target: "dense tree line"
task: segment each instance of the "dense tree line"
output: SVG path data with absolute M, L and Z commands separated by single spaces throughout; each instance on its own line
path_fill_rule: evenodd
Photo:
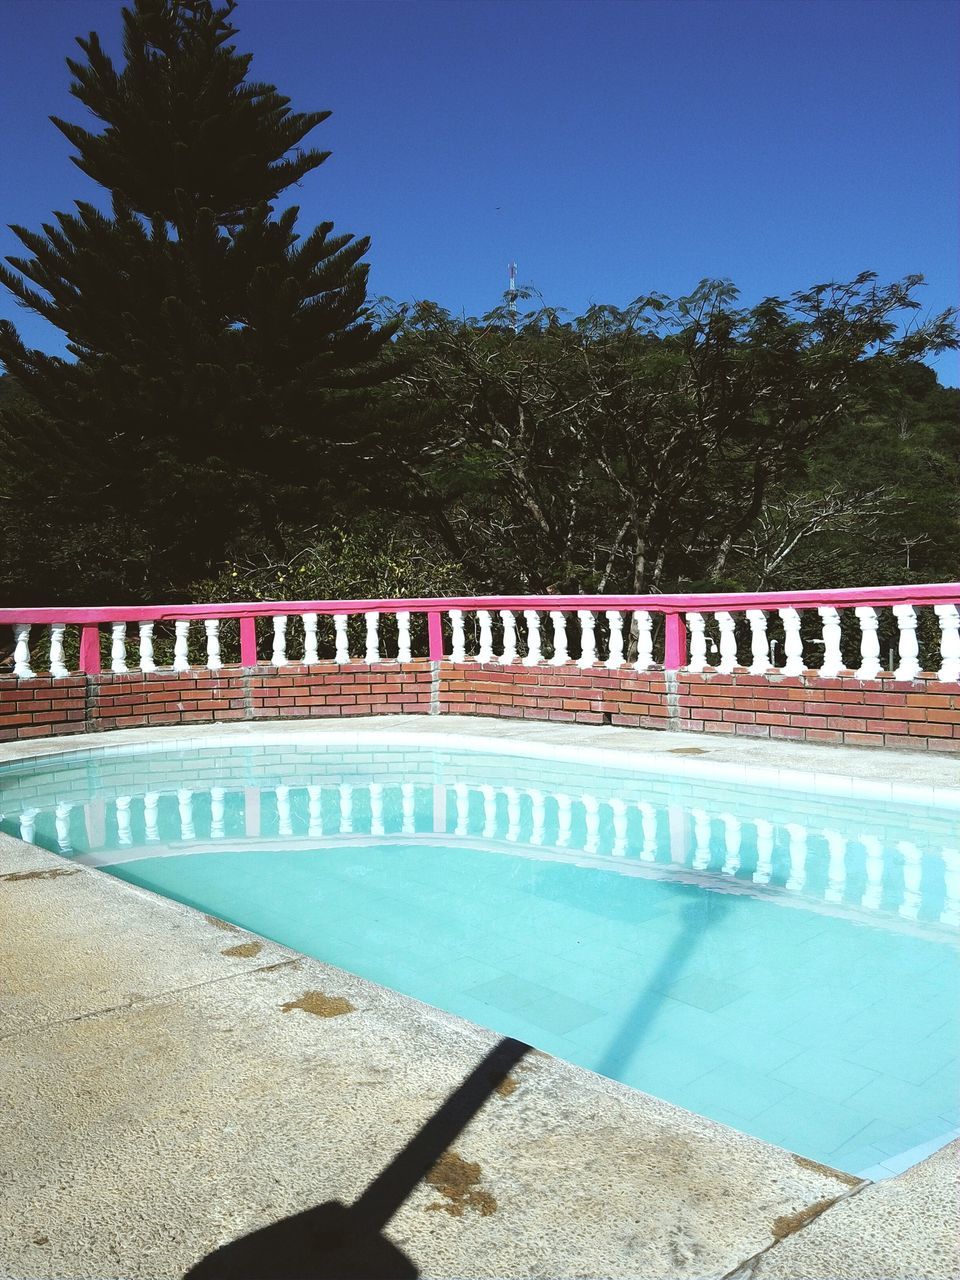
M 367 296 L 366 242 L 322 224 L 299 237 L 297 208 L 277 209 L 281 194 L 327 157 L 300 144 L 328 113 L 296 113 L 274 87 L 250 79 L 250 57 L 236 51 L 230 0 L 138 0 L 124 15 L 124 65 L 115 68 L 94 34 L 78 42 L 85 58 L 69 62 L 75 95 L 101 123 L 97 132 L 55 120 L 76 149 L 78 166 L 104 188 L 103 208 L 82 202 L 35 232 L 15 227 L 26 252 L 0 268 L 1 283 L 67 335 L 66 358 L 27 349 L 11 323 L 0 322 L 0 450 L 0 595 L 9 603 L 560 590 L 620 591 L 808 586 L 954 578 L 960 554 L 960 392 L 940 386 L 922 357 L 958 344 L 951 314 L 920 318 L 921 279 L 882 284 L 870 273 L 744 307 L 729 281 L 704 281 L 686 298 L 644 295 L 625 308 L 595 306 L 573 318 L 528 297 L 518 318 L 505 305 L 478 319 L 455 318 L 432 303 L 372 305 Z

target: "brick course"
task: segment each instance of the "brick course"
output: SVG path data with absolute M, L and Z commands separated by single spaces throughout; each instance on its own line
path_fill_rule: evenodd
M 527 668 L 521 665 L 431 663 L 419 660 L 370 668 L 362 663 L 250 668 L 226 667 L 217 672 L 108 673 L 59 679 L 0 677 L 0 741 L 151 725 L 361 715 L 446 713 L 696 731 L 855 745 L 960 752 L 960 688 L 924 673 L 916 681 L 821 679 L 813 671 L 797 677 L 651 671 L 641 674 L 626 666 L 615 672 L 602 667 Z

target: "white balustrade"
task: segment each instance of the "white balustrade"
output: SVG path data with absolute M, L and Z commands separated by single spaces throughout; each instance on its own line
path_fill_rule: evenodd
M 185 672 L 190 670 L 188 653 L 190 620 L 177 620 L 175 624 L 175 634 L 173 670 L 177 672 Z
M 695 673 L 704 671 L 707 667 L 706 648 L 705 619 L 700 612 L 692 611 L 686 613 L 686 620 L 689 631 L 689 660 L 687 666 L 688 671 Z
M 955 926 L 960 924 L 960 849 L 945 849 L 940 853 L 944 866 L 944 876 L 945 888 L 944 907 L 940 914 L 940 922 L 946 925 Z
M 897 913 L 905 919 L 914 920 L 918 919 L 921 903 L 922 865 L 922 855 L 918 847 L 912 842 L 902 841 L 897 843 L 896 847 L 904 859 L 902 870 L 904 887 L 903 899 Z
M 271 663 L 274 667 L 281 667 L 288 664 L 286 652 L 286 641 L 287 615 L 275 615 L 273 619 L 273 635 Z
M 342 783 L 338 785 L 339 803 L 339 826 L 340 834 L 348 834 L 353 832 L 353 788 L 350 784 Z
M 126 624 L 122 622 L 114 622 L 111 628 L 111 671 L 118 674 L 127 672 L 128 668 L 126 660 Z
M 130 846 L 132 842 L 131 819 L 130 809 L 131 796 L 117 796 L 115 803 L 116 813 L 118 845 L 125 847 Z
M 613 843 L 610 851 L 612 856 L 619 857 L 625 856 L 628 851 L 628 814 L 626 802 L 620 797 L 612 797 L 608 802 L 612 813 L 613 829 Z
M 504 665 L 510 665 L 516 661 L 517 653 L 517 636 L 515 616 L 511 610 L 500 610 L 499 614 L 503 629 L 503 647 L 501 661 Z
M 553 656 L 550 660 L 552 665 L 564 665 L 569 661 L 568 644 L 566 629 L 566 618 L 563 612 L 558 610 L 552 610 L 549 615 L 552 624 L 553 638 Z
M 757 609 L 748 609 L 745 613 L 751 629 L 751 646 L 752 662 L 748 669 L 751 674 L 763 674 L 771 669 L 765 611 Z
M 846 880 L 846 856 L 847 842 L 843 835 L 833 830 L 825 830 L 823 834 L 827 845 L 828 855 L 827 884 L 824 895 L 825 901 L 832 904 L 842 904 Z
M 522 661 L 525 666 L 535 666 L 540 664 L 542 660 L 540 625 L 539 613 L 535 610 L 524 610 L 524 617 L 527 628 L 527 653 Z
M 461 837 L 467 836 L 469 828 L 469 790 L 467 784 L 462 782 L 456 782 L 453 787 L 455 803 L 456 824 L 454 834 Z
M 607 620 L 609 632 L 608 655 L 605 665 L 608 669 L 618 669 L 623 665 L 624 653 L 623 618 L 622 612 L 618 610 L 608 610 L 605 615 Z
M 416 834 L 415 811 L 415 785 L 410 782 L 403 782 L 401 786 L 401 832 L 406 835 Z
M 693 819 L 695 847 L 692 865 L 695 870 L 704 871 L 708 868 L 712 859 L 711 840 L 711 824 L 710 819 L 706 812 L 700 809 L 691 809 L 691 815 Z
M 324 834 L 323 821 L 322 786 L 310 783 L 307 787 L 308 803 L 308 837 L 313 838 L 322 838 Z
M 600 815 L 599 802 L 596 797 L 590 794 L 584 794 L 581 799 L 585 812 L 585 833 L 584 852 L 590 855 L 594 855 L 598 852 L 600 829 Z
M 546 815 L 545 798 L 541 791 L 534 789 L 528 789 L 527 793 L 531 801 L 531 812 L 532 826 L 529 842 L 531 846 L 538 847 L 544 844 Z
M 786 880 L 785 887 L 788 891 L 797 892 L 802 891 L 806 877 L 807 843 L 808 833 L 806 827 L 799 824 L 785 824 L 788 840 L 789 872 Z
M 410 610 L 401 610 L 396 613 L 398 632 L 398 639 L 397 662 L 402 663 L 409 663 L 412 659 L 410 627 Z
M 824 649 L 823 658 L 819 673 L 822 678 L 836 678 L 845 669 L 841 651 L 841 626 L 838 610 L 831 606 L 818 606 L 817 611 L 822 621 L 822 637 Z
M 724 674 L 732 673 L 738 665 L 738 660 L 735 621 L 731 613 L 727 611 L 719 611 L 715 614 L 719 630 L 719 646 L 720 660 L 717 671 Z
M 334 661 L 341 666 L 350 663 L 348 629 L 348 615 L 343 613 L 333 614 L 335 637 L 335 654 Z
M 313 612 L 309 612 L 302 615 L 302 621 L 304 632 L 304 650 L 303 661 L 305 665 L 312 665 L 317 664 L 319 660 L 317 635 L 318 625 L 318 614 Z
M 288 837 L 293 835 L 290 802 L 290 789 L 288 785 L 280 784 L 275 789 L 278 819 L 278 836 L 283 837 Z
M 365 653 L 364 660 L 367 665 L 375 665 L 380 661 L 379 640 L 379 612 L 373 611 L 365 614 Z
M 494 838 L 497 825 L 497 814 L 496 793 L 493 786 L 489 784 L 482 784 L 479 789 L 483 799 L 483 809 L 484 823 L 481 836 L 486 839 Z
M 154 842 L 160 840 L 159 825 L 159 792 L 149 791 L 144 794 L 144 811 L 145 837 L 148 842 Z
M 581 655 L 577 662 L 577 666 L 583 668 L 592 667 L 596 660 L 595 622 L 594 612 L 587 610 L 578 610 L 577 614 L 581 632 Z
M 516 788 L 509 786 L 502 789 L 507 801 L 507 829 L 505 835 L 505 839 L 510 842 L 515 842 L 519 840 L 521 817 L 520 794 Z
M 154 646 L 153 641 L 155 624 L 151 622 L 140 622 L 139 627 L 139 667 L 142 672 L 148 673 L 157 671 L 154 654 Z
M 32 843 L 35 835 L 35 821 L 40 812 L 38 808 L 32 807 L 28 807 L 21 812 L 19 822 L 20 838 L 27 843 Z
M 60 801 L 56 804 L 55 813 L 55 827 L 59 851 L 65 854 L 73 851 L 70 836 L 70 815 L 73 807 L 72 803 Z
M 784 655 L 785 659 L 782 671 L 785 676 L 799 676 L 805 669 L 801 631 L 800 615 L 797 609 L 790 607 L 786 607 L 778 610 L 784 629 Z
M 636 804 L 641 816 L 642 842 L 640 857 L 646 861 L 656 861 L 658 840 L 657 839 L 657 826 L 656 811 L 650 802 L 641 801 Z
M 22 679 L 34 678 L 35 674 L 30 665 L 30 650 L 29 641 L 31 625 L 22 623 L 13 623 L 13 630 L 15 642 L 14 657 L 14 675 Z
M 383 784 L 374 781 L 369 787 L 369 792 L 371 816 L 371 834 L 377 836 L 385 835 L 383 793 Z
M 556 796 L 558 811 L 558 824 L 557 847 L 562 848 L 568 847 L 570 843 L 572 830 L 572 801 L 569 795 L 561 793 Z
M 913 606 L 908 604 L 893 605 L 893 613 L 899 626 L 899 664 L 894 673 L 895 680 L 911 681 L 918 675 L 921 669 L 918 659 L 919 650 L 916 632 L 917 620 Z
M 206 638 L 207 666 L 208 670 L 219 670 L 222 666 L 219 632 L 220 623 L 218 619 L 206 619 L 204 623 L 205 634 Z
M 754 819 L 754 825 L 756 833 L 756 866 L 752 878 L 755 883 L 761 885 L 769 884 L 772 876 L 772 859 L 774 843 L 774 828 L 772 823 L 764 819 Z
M 740 820 L 730 813 L 719 814 L 724 830 L 725 858 L 721 868 L 722 874 L 735 875 L 740 865 L 740 855 L 742 840 L 742 828 Z
M 478 610 L 477 615 L 479 626 L 479 636 L 478 659 L 479 663 L 490 663 L 493 657 L 493 641 L 491 613 L 486 610 Z
M 196 839 L 195 832 L 193 810 L 193 790 L 183 788 L 177 791 L 179 821 L 180 825 L 180 840 L 185 841 Z
M 940 645 L 941 665 L 937 673 L 938 680 L 945 682 L 960 682 L 960 612 L 955 604 L 942 604 L 934 606 L 941 634 Z
M 883 850 L 879 838 L 871 835 L 860 835 L 859 842 L 865 850 L 865 867 L 866 885 L 862 900 L 863 906 L 871 910 L 875 910 L 881 908 L 884 891 L 885 865 Z
M 451 625 L 451 661 L 455 663 L 464 663 L 466 658 L 465 637 L 463 618 L 463 611 L 458 609 L 450 609 L 449 614 Z
M 69 672 L 64 663 L 64 638 L 65 624 L 55 624 L 50 626 L 50 675 L 55 678 L 62 678 L 68 676 Z
M 854 612 L 859 622 L 861 633 L 860 649 L 861 663 L 855 674 L 860 680 L 873 680 L 882 672 L 882 665 L 879 658 L 878 619 L 875 609 L 869 606 L 860 606 L 855 608 Z
M 212 786 L 210 790 L 211 814 L 211 827 L 210 834 L 212 839 L 222 839 L 225 835 L 225 789 L 220 786 Z
M 652 616 L 648 610 L 636 610 L 633 616 L 637 637 L 637 657 L 633 668 L 638 671 L 647 671 L 653 664 L 653 647 Z

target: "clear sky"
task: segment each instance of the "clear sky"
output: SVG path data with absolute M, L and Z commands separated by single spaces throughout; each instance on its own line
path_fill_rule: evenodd
M 916 271 L 928 278 L 923 305 L 932 310 L 959 303 L 958 263 L 960 6 L 949 0 L 242 0 L 236 12 L 240 49 L 254 51 L 254 75 L 275 82 L 299 109 L 333 109 L 311 140 L 334 155 L 289 198 L 301 205 L 304 225 L 331 218 L 339 229 L 371 235 L 371 289 L 398 299 L 431 298 L 458 312 L 480 313 L 499 302 L 511 257 L 549 303 L 579 311 L 593 301 L 623 305 L 646 291 L 685 292 L 704 277 L 730 277 L 746 302 L 875 269 L 885 281 Z M 64 57 L 73 52 L 73 36 L 95 29 L 112 52 L 118 48 L 120 5 L 113 0 L 0 0 L 0 254 L 16 251 L 7 222 L 36 228 L 52 211 L 97 191 L 69 162 L 69 145 L 46 119 L 51 113 L 82 122 L 85 112 L 69 95 Z M 15 318 L 28 342 L 53 351 L 58 335 L 2 297 L 0 314 Z M 958 384 L 956 356 L 935 361 L 942 381 Z

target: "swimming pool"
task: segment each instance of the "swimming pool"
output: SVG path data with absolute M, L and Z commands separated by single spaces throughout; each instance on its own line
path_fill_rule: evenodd
M 0 829 L 185 903 L 816 1160 L 856 1173 L 902 1162 L 915 1147 L 946 1140 L 960 1124 L 957 1095 L 960 862 L 957 808 L 855 795 L 855 784 L 838 778 L 830 791 L 810 789 L 809 779 L 733 780 L 695 759 L 677 759 L 669 771 L 535 755 L 458 749 L 373 738 L 348 744 L 264 736 L 203 744 L 96 749 L 0 767 Z

